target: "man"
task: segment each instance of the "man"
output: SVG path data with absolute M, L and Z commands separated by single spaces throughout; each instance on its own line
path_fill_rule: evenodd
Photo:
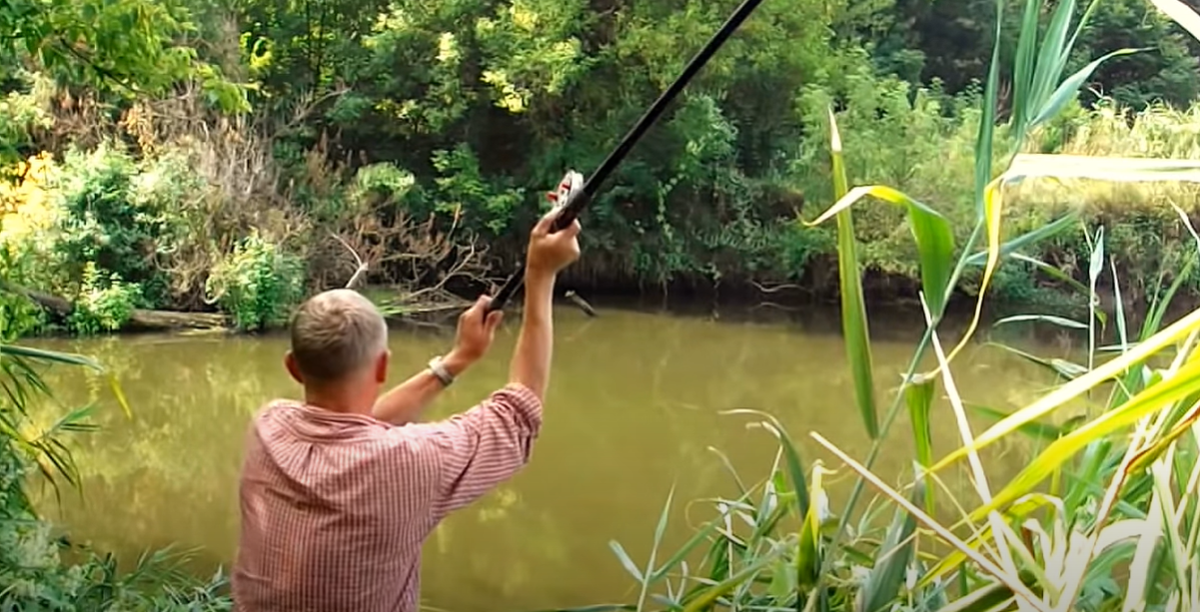
M 309 299 L 295 314 L 291 327 L 291 348 L 284 360 L 289 373 L 304 387 L 304 402 L 275 401 L 257 415 L 249 432 L 241 482 L 241 540 L 232 576 L 235 609 L 244 612 L 416 612 L 418 605 L 421 543 L 447 514 L 470 503 L 515 474 L 530 458 L 531 446 L 540 429 L 552 353 L 552 295 L 557 273 L 579 257 L 578 222 L 561 232 L 549 233 L 554 211 L 533 229 L 527 255 L 522 325 L 511 362 L 508 384 L 471 410 L 440 422 L 412 423 L 420 411 L 445 386 L 486 353 L 503 313 L 485 314 L 489 298 L 483 297 L 459 319 L 455 347 L 443 358 L 435 358 L 428 368 L 378 398 L 388 365 L 387 328 L 380 314 L 369 301 L 351 290 L 328 291 Z

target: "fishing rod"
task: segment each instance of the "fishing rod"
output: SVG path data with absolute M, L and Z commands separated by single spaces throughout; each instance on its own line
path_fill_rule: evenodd
M 660 117 L 667 107 L 741 24 L 760 4 L 762 0 L 745 0 L 701 50 L 695 55 L 676 80 L 667 88 L 610 153 L 597 170 L 579 187 L 581 176 L 576 172 L 568 172 L 559 186 L 557 204 L 559 212 L 550 229 L 551 233 L 559 231 L 571 225 L 596 194 L 600 186 L 611 174 L 645 133 Z M 507 280 L 488 306 L 488 312 L 503 309 L 507 302 L 523 283 L 525 272 L 525 263 L 523 259 L 517 269 Z

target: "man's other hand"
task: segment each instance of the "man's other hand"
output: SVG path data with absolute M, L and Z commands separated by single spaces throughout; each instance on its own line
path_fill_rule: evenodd
M 477 360 L 483 357 L 493 342 L 495 329 L 501 324 L 504 312 L 499 310 L 487 314 L 487 308 L 491 300 L 490 296 L 482 295 L 472 307 L 459 316 L 454 352 L 458 355 L 471 361 Z

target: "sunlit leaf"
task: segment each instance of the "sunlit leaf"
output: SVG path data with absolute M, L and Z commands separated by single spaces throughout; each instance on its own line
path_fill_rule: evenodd
M 1020 522 L 1037 510 L 1047 507 L 1053 507 L 1062 503 L 1046 495 L 1037 493 L 1025 497 L 1018 501 L 1006 510 L 1004 515 L 1007 520 L 1015 524 Z M 967 555 L 960 550 L 953 550 L 939 560 L 918 582 L 918 587 L 928 586 L 933 580 L 943 577 L 967 560 Z M 967 547 L 977 551 L 989 542 L 992 534 L 990 525 L 984 524 L 966 543 Z M 950 527 L 954 529 L 969 523 L 971 517 L 966 517 L 958 524 Z
M 1153 5 L 1169 17 L 1198 40 L 1200 40 L 1200 15 L 1196 11 L 1181 0 L 1149 0 Z
M 796 576 L 798 584 L 803 588 L 810 588 L 816 581 L 822 552 L 820 547 L 821 513 L 822 501 L 825 496 L 822 479 L 824 471 L 822 461 L 816 461 L 812 471 L 812 490 L 810 498 L 811 502 L 801 525 L 799 540 L 799 546 L 796 559 Z
M 840 208 L 835 204 L 816 224 L 836 213 L 837 221 L 837 241 L 843 334 L 855 388 L 855 395 L 861 417 L 868 434 L 873 439 L 878 437 L 878 421 L 873 380 L 873 370 L 869 326 L 862 290 L 861 271 L 858 261 L 857 243 L 851 211 L 848 205 Z M 834 114 L 830 109 L 831 153 L 835 199 L 843 200 L 849 189 L 840 136 Z
M 1126 471 L 1131 474 L 1140 472 L 1162 456 L 1168 448 L 1186 433 L 1190 431 L 1200 417 L 1200 403 L 1191 406 L 1184 415 L 1172 428 L 1167 434 L 1139 452 L 1130 463 Z
M 1056 154 L 1021 154 L 1016 156 L 1001 178 L 1006 183 L 1024 179 L 1047 177 L 1058 179 L 1089 179 L 1110 182 L 1200 182 L 1200 160 L 1148 158 L 1130 158 Z
M 977 520 L 993 510 L 1000 508 L 1021 496 L 1031 492 L 1033 488 L 1091 442 L 1105 437 L 1122 428 L 1127 427 L 1142 418 L 1200 391 L 1200 360 L 1192 360 L 1184 366 L 1172 377 L 1146 389 L 1124 404 L 1096 418 L 1054 441 L 997 494 L 991 502 L 972 512 L 972 516 Z
M 1016 431 L 1020 425 L 1039 419 L 1059 407 L 1104 382 L 1139 364 L 1151 355 L 1183 338 L 1200 327 L 1200 309 L 1189 314 L 1124 354 L 1065 384 L 1026 407 L 1015 412 L 975 438 L 973 449 L 979 450 Z M 970 451 L 965 447 L 953 451 L 935 465 L 931 470 L 937 471 L 965 456 Z

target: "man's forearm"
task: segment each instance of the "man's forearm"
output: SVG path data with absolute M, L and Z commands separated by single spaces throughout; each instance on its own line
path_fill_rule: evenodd
M 401 425 L 416 421 L 420 414 L 443 389 L 443 384 L 433 373 L 426 369 L 393 388 L 377 400 L 372 412 L 374 418 L 397 425 Z M 443 359 L 443 364 L 452 376 L 456 377 L 468 368 L 472 360 L 453 351 Z
M 522 315 L 522 324 L 510 368 L 510 380 L 528 388 L 540 399 L 544 399 L 548 385 L 553 343 L 552 314 L 552 304 L 555 274 L 530 271 L 526 275 L 525 288 L 525 306 Z

